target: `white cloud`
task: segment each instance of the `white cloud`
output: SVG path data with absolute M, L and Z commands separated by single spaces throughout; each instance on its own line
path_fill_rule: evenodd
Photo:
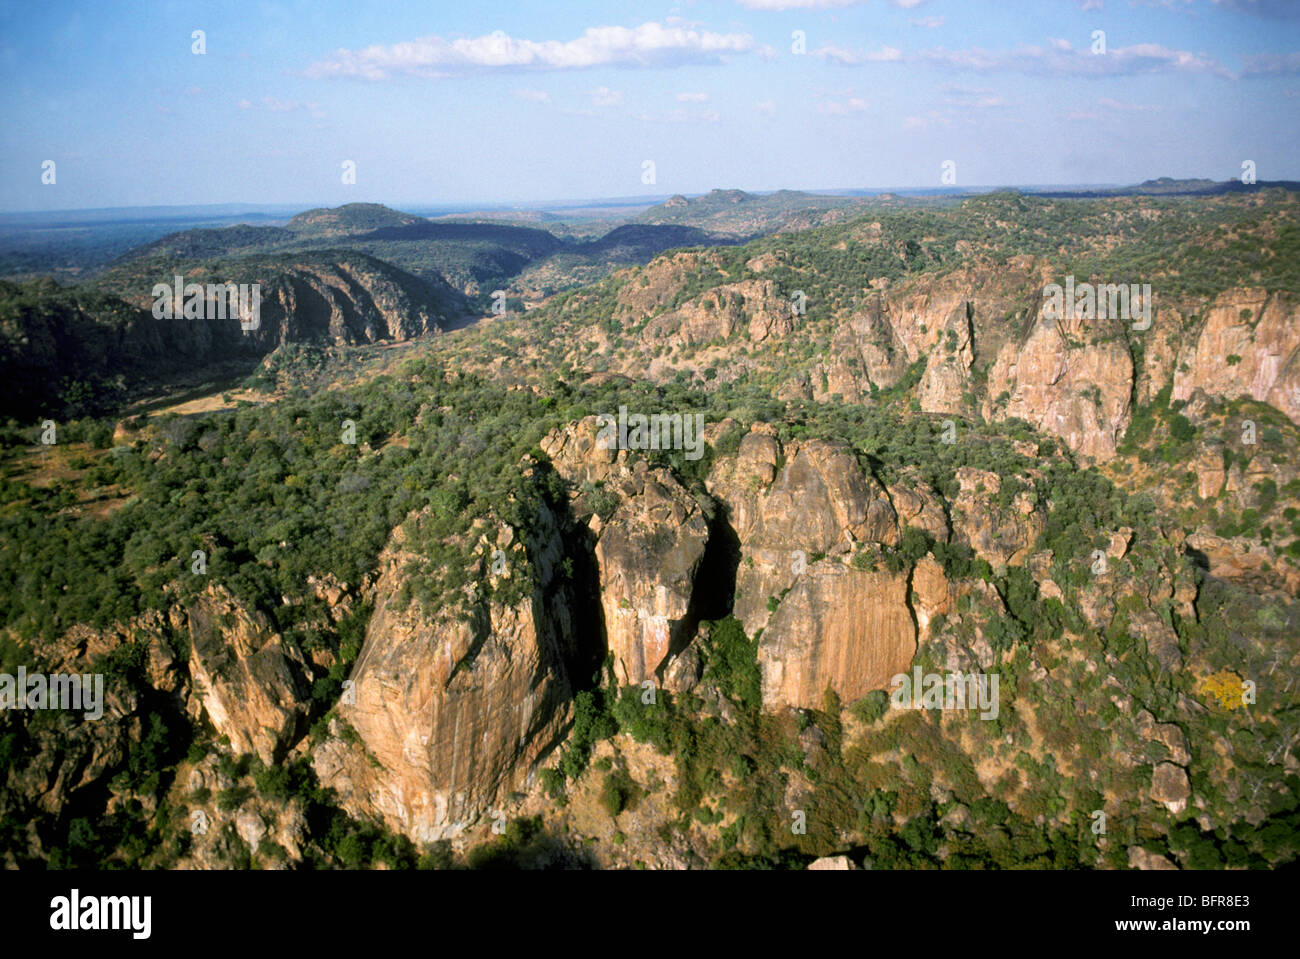
M 709 94 L 701 92 L 680 92 L 676 94 L 676 100 L 680 102 L 707 102 Z
M 603 85 L 590 92 L 593 104 L 598 107 L 614 106 L 622 102 L 622 96 L 621 92 L 613 90 Z
M 779 11 L 802 9 L 827 9 L 840 8 L 863 2 L 863 0 L 736 0 L 740 5 L 752 10 Z
M 811 52 L 816 57 L 848 65 L 869 62 L 892 62 L 901 61 L 904 57 L 902 51 L 896 48 L 884 46 L 874 51 L 859 52 L 832 45 L 828 45 Z
M 738 4 L 751 10 L 774 11 L 831 9 L 837 9 L 868 2 L 868 0 L 735 0 Z M 905 9 L 914 9 L 926 0 L 889 0 L 893 5 Z
M 273 113 L 287 113 L 301 110 L 309 113 L 316 118 L 323 118 L 324 114 L 320 109 L 319 103 L 282 100 L 273 96 L 263 96 L 261 100 L 261 106 L 265 111 Z M 237 104 L 240 109 L 249 110 L 257 109 L 257 105 L 242 97 Z
M 860 98 L 851 98 L 843 102 L 837 100 L 829 99 L 821 101 L 818 105 L 818 112 L 830 115 L 846 115 L 852 113 L 862 112 L 868 109 L 868 103 Z
M 649 22 L 633 27 L 602 26 L 589 28 L 578 38 L 567 41 L 537 41 L 513 38 L 501 31 L 489 35 L 451 40 L 432 35 L 387 46 L 376 45 L 357 50 L 341 49 L 306 68 L 308 77 L 359 77 L 380 81 L 394 76 L 439 77 L 492 69 L 538 70 L 563 70 L 609 65 L 647 67 L 699 63 L 721 63 L 727 55 L 754 51 L 756 41 L 748 34 L 726 34 Z
M 886 46 L 877 51 L 859 52 L 828 46 L 812 52 L 819 58 L 845 65 L 855 65 L 868 62 L 926 63 L 951 69 L 978 72 L 1018 72 L 1033 75 L 1069 76 L 1110 76 L 1174 72 L 1203 73 L 1232 77 L 1226 67 L 1214 57 L 1147 43 L 1112 49 L 1104 55 L 1096 55 L 1086 48 L 1075 49 L 1067 40 L 1052 39 L 1047 47 L 1031 45 L 1010 50 L 992 51 L 976 48 L 953 50 L 937 47 L 904 53 Z M 1246 72 L 1285 72 L 1300 68 L 1300 54 L 1253 58 L 1261 62 L 1247 66 Z
M 1284 54 L 1260 54 L 1243 57 L 1242 76 L 1254 76 L 1300 74 L 1300 51 Z
M 1238 13 L 1250 14 L 1269 19 L 1300 19 L 1300 6 L 1292 0 L 1211 0 L 1216 6 L 1220 6 Z
M 642 113 L 635 118 L 643 122 L 688 123 L 717 123 L 720 119 L 719 113 L 712 110 L 703 110 L 693 111 L 683 108 L 678 108 L 659 116 Z
M 926 16 L 928 17 L 914 18 L 908 20 L 911 26 L 929 29 L 934 29 L 943 26 L 945 20 L 945 16 Z
M 1097 100 L 1097 106 L 1109 111 L 1140 112 L 1146 112 L 1159 110 L 1159 106 L 1149 105 L 1140 105 L 1118 100 L 1108 97 L 1102 97 Z

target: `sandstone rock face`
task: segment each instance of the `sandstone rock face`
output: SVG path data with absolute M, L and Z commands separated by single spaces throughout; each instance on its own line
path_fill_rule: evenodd
M 411 553 L 404 547 L 405 533 L 396 530 L 382 560 L 374 608 L 363 648 L 353 672 L 354 690 L 338 704 L 336 733 L 316 750 L 312 761 L 322 783 L 336 789 L 345 810 L 377 817 L 418 843 L 454 836 L 528 778 L 537 762 L 562 736 L 571 697 L 565 658 L 573 628 L 562 585 L 556 583 L 559 552 L 558 527 L 545 508 L 537 521 L 537 543 L 528 551 L 537 583 L 522 600 L 510 605 L 480 596 L 479 588 L 468 589 L 465 600 L 429 612 L 415 600 L 403 609 L 399 594 Z M 489 558 L 499 548 L 508 556 L 509 569 L 497 582 L 524 574 L 525 550 L 507 527 L 486 525 L 476 555 Z M 477 572 L 488 577 L 491 562 L 481 559 Z
M 1177 866 L 1166 858 L 1155 853 L 1151 853 L 1139 846 L 1128 847 L 1127 854 L 1130 868 L 1138 870 L 1177 870 Z
M 324 340 L 338 344 L 370 343 L 385 340 L 403 340 L 438 331 L 451 314 L 448 305 L 457 298 L 443 283 L 435 289 L 425 282 L 363 255 L 348 254 L 333 261 L 323 262 L 314 256 L 298 262 L 291 261 L 263 286 L 259 328 L 248 336 L 269 347 L 301 340 Z
M 1224 487 L 1226 480 L 1223 451 L 1221 447 L 1216 445 L 1204 447 L 1198 451 L 1194 466 L 1198 485 L 1197 492 L 1199 497 L 1204 500 L 1215 499 Z
M 846 447 L 820 440 L 792 444 L 782 452 L 776 438 L 755 429 L 744 439 L 737 459 L 720 463 L 709 478 L 709 489 L 724 502 L 744 556 L 737 572 L 735 614 L 751 636 L 767 624 L 769 597 L 778 597 L 816 560 L 817 554 L 840 555 L 859 542 L 896 544 L 898 536 L 897 518 L 885 490 L 861 469 L 855 457 Z M 783 452 L 787 461 L 778 475 L 775 462 Z
M 598 425 L 594 416 L 552 432 L 540 445 L 561 477 L 574 488 L 588 483 L 601 487 L 603 494 L 615 496 L 617 504 L 606 520 L 593 514 L 588 522 L 594 535 L 604 627 L 618 682 L 635 685 L 650 679 L 659 679 L 670 652 L 686 645 L 695 626 L 692 604 L 696 577 L 710 537 L 709 524 L 701 506 L 669 471 L 651 467 L 640 458 L 630 465 L 628 451 L 602 449 L 597 441 Z M 591 512 L 575 490 L 575 510 L 584 515 Z
M 783 707 L 820 708 L 827 688 L 833 689 L 843 703 L 853 702 L 872 690 L 888 688 L 891 677 L 908 669 L 916 649 L 916 630 L 907 603 L 907 576 L 853 569 L 833 560 L 824 560 L 812 566 L 784 598 L 759 641 L 758 658 L 762 676 L 762 697 L 765 708 Z
M 1300 424 L 1300 304 L 1290 294 L 1267 294 L 1261 290 L 1238 290 L 1222 293 L 1207 311 L 1197 336 L 1182 355 L 1174 377 L 1172 396 L 1177 400 L 1188 400 L 1196 389 L 1227 398 L 1247 396 L 1273 406 Z
M 856 868 L 847 856 L 842 855 L 830 857 L 822 857 L 809 864 L 807 870 L 818 871 L 850 871 Z
M 848 399 L 859 399 L 872 383 L 881 388 L 893 387 L 903 375 L 909 362 L 907 347 L 885 314 L 885 305 L 881 297 L 873 297 L 864 308 L 854 313 L 847 322 L 837 329 L 832 342 L 831 355 L 834 359 L 823 367 L 828 379 L 828 394 L 838 393 Z M 855 358 L 859 360 L 866 374 L 867 384 L 860 384 L 848 361 Z
M 1180 766 L 1167 762 L 1156 764 L 1154 769 L 1150 797 L 1153 801 L 1163 804 L 1173 814 L 1180 814 L 1186 807 L 1187 801 L 1191 794 L 1190 784 L 1186 770 Z
M 709 535 L 708 525 L 699 505 L 666 470 L 649 469 L 644 461 L 639 461 L 621 485 L 624 496 L 596 544 L 605 627 L 616 678 L 623 684 L 638 684 L 657 675 L 670 650 L 689 639 L 688 631 L 693 625 L 688 619 L 694 583 Z
M 1187 544 L 1206 556 L 1211 576 L 1248 584 L 1253 588 L 1265 592 L 1274 590 L 1294 596 L 1300 593 L 1300 571 L 1292 567 L 1275 566 L 1276 557 L 1270 549 L 1253 540 L 1243 537 L 1227 539 L 1199 529 L 1187 538 Z
M 912 589 L 917 595 L 915 614 L 919 628 L 925 634 L 928 630 L 931 622 L 937 615 L 946 615 L 952 610 L 952 588 L 941 565 L 931 554 L 926 554 L 915 565 L 912 575 Z
M 1169 752 L 1169 761 L 1178 766 L 1187 767 L 1191 761 L 1186 735 L 1176 723 L 1158 723 L 1153 715 L 1146 710 L 1140 710 L 1134 720 L 1138 732 L 1146 740 L 1159 743 Z
M 228 736 L 235 752 L 255 752 L 268 765 L 278 760 L 305 716 L 305 664 L 298 652 L 287 647 L 262 614 L 245 608 L 221 587 L 211 587 L 184 611 L 172 612 L 172 626 L 189 632 L 191 645 L 190 668 L 195 697 L 219 734 Z
M 742 329 L 747 330 L 751 341 L 761 342 L 771 336 L 784 336 L 790 332 L 799 318 L 791 301 L 782 297 L 776 284 L 770 280 L 753 279 L 718 286 L 675 309 L 657 316 L 647 324 L 646 336 L 657 341 L 672 340 L 685 347 L 728 338 Z
M 1040 304 L 1038 320 L 1024 343 L 1006 343 L 989 370 L 987 392 L 983 409 L 985 418 L 995 419 L 995 400 L 1005 393 L 1009 398 L 997 411 L 997 416 L 1018 417 L 1062 438 L 1071 450 L 1102 460 L 1112 459 L 1130 419 L 1130 401 L 1134 372 L 1131 358 L 1122 336 L 1104 337 L 1109 327 L 1122 321 L 1074 319 L 1052 320 L 1042 315 Z
M 159 377 L 209 364 L 234 360 L 252 361 L 285 344 L 304 341 L 353 344 L 408 338 L 437 331 L 451 318 L 466 311 L 465 299 L 439 279 L 423 280 L 359 252 L 311 253 L 281 256 L 252 272 L 218 273 L 200 267 L 177 267 L 185 284 L 258 284 L 260 288 L 259 326 L 254 330 L 243 331 L 237 309 L 212 290 L 211 313 L 186 318 L 183 310 L 173 319 L 153 317 L 153 282 L 175 283 L 173 274 L 131 283 L 120 291 L 121 299 L 108 298 L 72 308 L 60 304 L 50 309 L 36 300 L 16 317 L 22 341 L 6 339 L 7 361 L 4 371 L 15 410 L 31 407 L 32 399 L 46 394 L 65 378 L 124 377 L 130 386 L 143 381 L 155 386 Z
M 575 485 L 587 483 L 599 484 L 608 481 L 616 470 L 615 464 L 626 461 L 626 452 L 613 449 L 604 449 L 597 441 L 599 430 L 598 419 L 593 415 L 556 430 L 544 437 L 539 446 L 552 461 L 556 469 L 565 480 Z
M 905 472 L 904 482 L 888 486 L 888 495 L 897 514 L 900 527 L 914 526 L 926 532 L 939 542 L 947 542 L 952 533 L 942 497 L 930 486 L 918 477 Z
M 964 395 L 971 389 L 970 376 L 975 354 L 974 333 L 969 314 L 973 311 L 958 308 L 949 315 L 943 329 L 944 336 L 932 348 L 918 391 L 918 399 L 924 412 L 961 414 L 969 405 Z

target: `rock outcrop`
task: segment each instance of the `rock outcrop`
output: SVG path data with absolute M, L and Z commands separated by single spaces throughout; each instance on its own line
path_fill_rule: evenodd
M 1300 304 L 1289 294 L 1269 294 L 1257 289 L 1224 292 L 1209 307 L 1196 335 L 1182 355 L 1174 374 L 1172 398 L 1187 401 L 1197 389 L 1229 399 L 1246 396 L 1276 407 L 1293 421 L 1300 424 Z
M 598 571 L 605 632 L 618 682 L 637 685 L 649 679 L 660 679 L 668 654 L 687 645 L 695 625 L 692 604 L 696 578 L 710 537 L 709 521 L 703 508 L 667 470 L 651 468 L 643 458 L 630 463 L 627 452 L 603 448 L 597 441 L 597 418 L 590 417 L 553 432 L 540 444 L 561 477 L 575 488 L 575 512 L 588 516 L 595 539 L 594 553 Z M 617 497 L 604 519 L 583 500 L 582 485 L 598 486 L 603 497 Z
M 857 543 L 895 544 L 898 537 L 897 517 L 885 489 L 864 471 L 847 447 L 819 440 L 792 443 L 784 449 L 772 433 L 758 426 L 743 439 L 737 457 L 719 462 L 709 477 L 709 490 L 723 502 L 743 553 L 737 573 L 735 614 L 751 636 L 767 624 L 770 598 L 778 598 L 820 557 L 846 554 Z M 782 456 L 786 461 L 778 473 L 776 464 Z
M 762 677 L 762 695 L 765 708 L 793 707 L 821 709 L 825 691 L 832 688 L 843 703 L 851 702 L 874 690 L 888 688 L 891 677 L 907 669 L 916 650 L 916 629 L 907 603 L 908 585 L 907 575 L 854 569 L 829 558 L 813 565 L 783 599 L 759 640 L 758 659 Z
M 417 600 L 404 605 L 401 595 L 408 563 L 415 559 L 400 528 L 385 551 L 365 643 L 352 673 L 353 689 L 339 704 L 332 737 L 314 751 L 313 764 L 322 783 L 335 789 L 345 810 L 377 817 L 418 843 L 455 836 L 527 780 L 538 762 L 559 740 L 567 722 L 571 692 L 566 662 L 575 633 L 564 585 L 559 582 L 562 549 L 556 519 L 543 507 L 528 550 L 506 526 L 480 523 L 470 573 L 481 578 L 459 597 L 445 597 L 445 605 L 428 611 Z M 534 580 L 521 599 L 503 602 L 481 580 L 495 581 L 502 589 L 510 578 L 530 575 Z M 504 556 L 507 569 L 498 575 L 491 572 Z
M 192 713 L 201 708 L 219 734 L 229 737 L 232 748 L 238 753 L 255 752 L 267 765 L 279 760 L 306 716 L 306 665 L 297 650 L 287 645 L 262 613 L 248 609 L 220 586 L 212 586 L 182 610 L 172 610 L 172 628 L 189 632 L 191 653 L 189 661 L 193 691 Z

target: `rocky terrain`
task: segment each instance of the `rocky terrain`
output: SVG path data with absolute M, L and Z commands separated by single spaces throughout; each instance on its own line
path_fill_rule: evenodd
M 1083 208 L 1065 253 L 1050 228 L 1061 201 L 1007 196 L 855 217 L 746 244 L 671 252 L 518 314 L 418 342 L 387 369 L 330 369 L 331 387 L 199 417 L 112 422 L 108 442 L 79 420 L 46 460 L 28 416 L 5 433 L 3 661 L 109 675 L 103 723 L 52 713 L 5 715 L 0 810 L 6 865 L 134 863 L 186 867 L 404 866 L 1237 868 L 1281 866 L 1300 852 L 1300 760 L 1294 753 L 1300 658 L 1300 292 L 1290 272 L 1296 201 L 1280 191 L 1269 198 L 1107 199 Z M 355 345 L 412 340 L 441 327 L 451 295 L 358 252 L 328 258 L 277 258 L 253 337 L 151 321 L 142 304 L 112 299 L 116 327 L 60 290 L 9 291 L 7 368 L 29 386 L 67 375 L 64 340 L 91 354 L 117 350 L 96 376 L 184 348 L 208 356 L 311 340 Z M 1050 316 L 1042 289 L 1065 278 L 1152 283 L 1151 319 Z M 647 413 L 703 413 L 703 455 L 602 442 L 599 416 L 623 407 Z M 1134 271 L 1166 230 L 1223 243 L 1232 283 Z M 971 701 L 899 703 L 899 678 L 974 676 Z M 297 227 L 332 235 L 348 217 L 312 210 Z M 1262 252 L 1248 269 L 1231 260 L 1245 232 Z M 364 223 L 375 230 L 425 229 L 420 223 Z M 96 514 L 73 491 L 96 489 Z

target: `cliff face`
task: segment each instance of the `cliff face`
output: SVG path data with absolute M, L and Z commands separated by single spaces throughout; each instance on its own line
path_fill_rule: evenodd
M 637 684 L 659 677 L 669 653 L 688 643 L 694 624 L 692 605 L 696 580 L 710 535 L 708 521 L 700 505 L 667 470 L 650 468 L 642 459 L 629 467 L 627 452 L 603 449 L 596 441 L 597 418 L 590 417 L 550 434 L 541 444 L 561 476 L 575 487 L 599 483 L 604 497 L 617 496 L 617 504 L 604 520 L 579 500 L 576 511 L 589 516 L 599 580 L 604 629 L 617 680 L 624 684 Z
M 825 690 L 832 688 L 843 702 L 851 702 L 876 689 L 888 689 L 891 677 L 907 669 L 916 650 L 916 630 L 907 601 L 908 577 L 904 574 L 857 570 L 829 558 L 812 565 L 781 602 L 762 635 L 758 650 L 764 706 L 771 708 L 786 706 L 820 710 Z
M 1189 400 L 1199 391 L 1227 399 L 1247 397 L 1270 404 L 1300 423 L 1300 305 L 1292 293 L 1267 293 L 1257 287 L 1227 290 L 1210 297 L 1163 298 L 1157 284 L 1149 328 L 1140 328 L 1141 317 L 1048 317 L 1044 286 L 1066 280 L 1057 268 L 1037 256 L 1014 256 L 996 267 L 978 262 L 891 280 L 861 276 L 861 292 L 827 316 L 825 303 L 810 301 L 803 316 L 792 308 L 790 280 L 780 285 L 765 275 L 786 262 L 779 251 L 751 258 L 740 276 L 734 273 L 681 303 L 683 292 L 720 269 L 709 253 L 681 253 L 659 258 L 631 276 L 617 294 L 614 318 L 627 327 L 645 321 L 646 339 L 615 355 L 626 373 L 671 380 L 680 369 L 766 368 L 787 377 L 778 394 L 821 401 L 869 402 L 873 391 L 897 386 L 912 365 L 919 364 L 919 378 L 911 388 L 923 412 L 994 420 L 1021 419 L 1059 438 L 1074 452 L 1101 462 L 1114 459 L 1131 422 L 1134 403 L 1148 404 L 1170 385 L 1174 400 Z M 797 353 L 806 338 L 817 342 L 813 362 L 791 376 L 790 349 Z M 1080 277 L 1078 284 L 1105 282 L 1099 277 Z
M 736 459 L 722 461 L 710 475 L 709 490 L 725 504 L 739 540 L 743 558 L 737 571 L 735 614 L 751 636 L 768 624 L 769 598 L 778 597 L 822 555 L 843 556 L 858 543 L 895 543 L 898 535 L 896 515 L 884 489 L 862 470 L 848 449 L 820 440 L 789 444 L 784 450 L 776 437 L 758 427 L 743 439 Z M 777 464 L 782 457 L 786 460 L 778 473 Z
M 648 469 L 642 460 L 619 485 L 624 497 L 598 538 L 595 553 L 601 577 L 601 600 L 609 649 L 613 655 L 615 676 L 623 684 L 638 684 L 657 675 L 671 650 L 688 642 L 692 625 L 688 616 L 696 577 L 708 538 L 708 527 L 700 507 L 667 471 Z
M 1208 394 L 1228 398 L 1246 396 L 1273 406 L 1300 423 L 1300 305 L 1291 296 L 1267 295 L 1258 290 L 1241 290 L 1221 294 L 1207 311 L 1202 324 L 1183 352 L 1173 373 L 1173 399 L 1188 400 L 1198 388 Z
M 261 284 L 259 328 L 245 331 L 231 308 L 220 318 L 213 300 L 211 317 L 154 318 L 154 284 L 175 282 L 170 267 L 133 268 L 101 281 L 104 292 L 42 284 L 0 286 L 0 372 L 12 386 L 2 403 L 27 418 L 35 407 L 59 405 L 64 381 L 146 383 L 155 387 L 160 377 L 233 360 L 251 364 L 280 345 L 299 342 L 354 344 L 401 340 L 435 332 L 463 310 L 463 300 L 443 283 L 422 280 L 365 255 L 350 253 L 310 254 L 291 259 L 235 261 L 217 266 L 174 267 L 187 284 Z
M 393 829 L 421 843 L 457 835 L 509 793 L 525 785 L 537 760 L 556 744 L 567 722 L 571 692 L 565 656 L 576 634 L 563 588 L 556 581 L 561 550 L 556 519 L 545 510 L 537 517 L 537 541 L 527 550 L 505 525 L 480 526 L 475 573 L 498 585 L 533 570 L 537 582 L 517 603 L 482 597 L 472 584 L 463 597 L 432 611 L 415 601 L 404 607 L 399 593 L 414 555 L 405 548 L 405 535 L 399 528 L 386 550 L 375 594 L 375 607 L 352 679 L 355 686 L 338 704 L 330 738 L 314 751 L 313 764 L 322 783 L 335 789 L 345 810 L 382 819 Z M 493 563 L 505 557 L 505 572 L 493 574 Z
M 298 651 L 287 647 L 262 614 L 246 609 L 220 587 L 212 587 L 186 608 L 171 610 L 171 627 L 189 635 L 191 653 L 189 664 L 194 692 L 190 707 L 192 714 L 205 713 L 219 734 L 229 737 L 232 747 L 239 753 L 255 752 L 267 765 L 279 760 L 306 716 L 306 665 Z

